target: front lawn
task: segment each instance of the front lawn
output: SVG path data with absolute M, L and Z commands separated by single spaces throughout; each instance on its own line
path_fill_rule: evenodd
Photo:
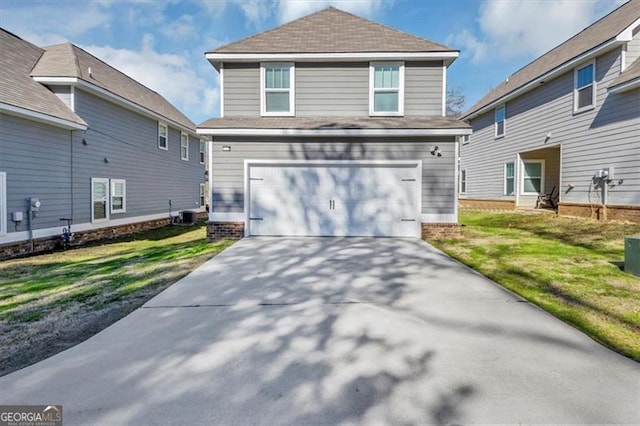
M 204 226 L 191 227 L 175 226 L 146 232 L 101 244 L 56 253 L 0 262 L 0 375 L 31 364 L 84 340 L 134 310 L 155 295 L 231 244 L 231 241 L 207 242 Z
M 463 225 L 461 239 L 430 242 L 435 246 L 505 287 L 581 330 L 602 343 L 628 356 L 640 361 L 640 279 L 622 271 L 624 256 L 624 236 L 640 234 L 640 225 L 617 223 L 607 223 L 560 217 L 551 214 L 479 212 L 461 210 L 460 221 Z

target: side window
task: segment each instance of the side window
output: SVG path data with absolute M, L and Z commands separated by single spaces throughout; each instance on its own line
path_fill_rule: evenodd
M 506 127 L 506 107 L 507 106 L 503 105 L 495 109 L 495 138 L 503 137 L 505 135 Z
M 158 147 L 159 149 L 168 150 L 168 127 L 166 124 L 158 122 Z
M 370 115 L 403 115 L 404 111 L 404 63 L 370 63 Z
M 111 213 L 126 213 L 126 180 L 118 179 L 111 179 L 111 197 L 110 199 Z
M 206 150 L 206 142 L 201 140 L 199 146 L 199 160 L 200 164 L 205 164 Z
M 509 162 L 504 164 L 504 195 L 514 195 L 515 188 L 514 184 L 515 180 L 515 162 Z
M 91 218 L 92 222 L 97 222 L 107 220 L 109 219 L 108 203 L 109 185 L 109 179 L 103 178 L 91 178 Z
M 587 65 L 574 70 L 574 112 L 579 112 L 591 109 L 595 106 L 595 62 L 592 62 Z
M 467 184 L 467 176 L 466 169 L 461 169 L 460 172 L 460 188 L 459 192 L 462 194 L 466 194 Z
M 181 132 L 181 148 L 180 150 L 181 160 L 188 161 L 189 159 L 189 137 L 187 133 Z
M 295 69 L 294 64 L 290 63 L 272 63 L 261 65 L 261 111 L 262 115 L 281 116 L 293 116 L 295 110 L 294 106 L 295 102 Z
M 205 196 L 206 192 L 206 188 L 205 183 L 200 183 L 199 192 L 200 195 L 199 196 L 200 207 L 204 207 L 206 202 L 206 198 Z
M 522 175 L 523 173 L 522 186 L 522 193 L 526 195 L 537 195 L 543 192 L 544 184 L 544 160 L 523 160 L 523 168 Z

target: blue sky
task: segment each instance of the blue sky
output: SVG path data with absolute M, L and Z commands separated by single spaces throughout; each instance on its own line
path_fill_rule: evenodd
M 54 1 L 0 0 L 0 26 L 37 45 L 44 46 L 69 41 L 81 47 L 165 96 L 197 124 L 208 118 L 219 115 L 218 75 L 204 57 L 204 52 L 226 43 L 257 33 L 331 5 L 398 29 L 461 50 L 461 56 L 449 68 L 447 85 L 460 87 L 466 96 L 467 108 L 510 74 L 554 46 L 568 38 L 623 3 L 623 0 L 313 0 L 203 0 L 181 1 L 60 0 Z

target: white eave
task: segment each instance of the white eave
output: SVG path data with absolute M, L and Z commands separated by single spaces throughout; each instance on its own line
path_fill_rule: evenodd
M 608 87 L 608 92 L 615 93 L 620 93 L 629 91 L 640 87 L 640 77 L 636 78 L 623 83 L 617 84 L 618 85 Z
M 4 103 L 0 103 L 0 111 L 7 114 L 29 119 L 35 121 L 44 123 L 69 130 L 85 130 L 89 127 L 87 125 L 56 117 L 24 108 Z
M 197 137 L 197 133 L 190 129 L 151 110 L 124 98 L 110 91 L 79 78 L 75 77 L 47 77 L 37 76 L 32 78 L 37 82 L 48 85 L 70 85 L 87 91 L 97 96 L 115 103 L 128 109 L 133 110 L 153 119 L 171 124 L 173 127 Z
M 306 136 L 331 137 L 340 136 L 345 137 L 404 136 L 454 136 L 469 135 L 473 132 L 471 128 L 429 129 L 372 129 L 368 128 L 360 129 L 300 129 L 246 128 L 198 128 L 197 133 L 201 135 L 220 136 Z
M 589 60 L 607 51 L 617 47 L 633 39 L 633 30 L 640 25 L 640 19 L 638 19 L 622 31 L 615 37 L 598 46 L 587 51 L 562 64 L 509 93 L 499 98 L 468 115 L 461 117 L 464 120 L 470 120 L 484 113 L 493 109 L 497 106 L 536 88 L 541 84 L 545 83 L 563 73 L 571 70 L 581 63 Z
M 343 53 L 219 53 L 211 52 L 204 55 L 218 70 L 221 63 L 228 62 L 321 62 L 375 61 L 408 60 L 444 60 L 447 66 L 451 64 L 459 55 L 459 51 L 442 51 L 440 52 L 365 52 Z

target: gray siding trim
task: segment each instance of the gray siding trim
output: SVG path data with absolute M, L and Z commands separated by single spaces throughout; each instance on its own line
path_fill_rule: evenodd
M 514 161 L 518 153 L 554 145 L 562 145 L 562 167 L 560 178 L 562 185 L 560 193 L 561 202 L 598 203 L 602 201 L 601 192 L 594 185 L 593 176 L 596 170 L 606 167 L 614 167 L 616 180 L 622 179 L 624 184 L 611 187 L 609 194 L 609 203 L 620 205 L 640 205 L 640 90 L 634 90 L 624 93 L 607 93 L 607 86 L 620 73 L 621 55 L 618 49 L 598 57 L 596 61 L 596 107 L 592 110 L 577 114 L 573 114 L 573 70 L 566 73 L 536 89 L 507 103 L 506 137 L 494 140 L 493 111 L 488 112 L 471 121 L 473 132 L 470 144 L 461 146 L 461 167 L 467 170 L 467 198 L 501 199 L 503 188 L 501 177 L 504 161 Z M 569 190 L 568 184 L 576 185 Z
M 438 116 L 442 115 L 443 95 L 443 66 L 442 62 L 405 62 L 405 116 L 416 116 L 433 115 Z
M 242 64 L 224 63 L 223 100 L 224 115 L 227 117 L 238 116 L 260 116 L 260 63 Z
M 62 86 L 55 85 L 51 86 L 47 86 L 49 90 L 51 90 L 69 109 L 74 110 L 73 93 L 73 89 L 69 86 Z
M 321 138 L 223 138 L 216 137 L 213 142 L 212 205 L 212 212 L 244 212 L 244 159 L 259 160 L 423 160 L 422 214 L 455 214 L 455 144 L 453 138 L 350 138 L 348 142 L 334 139 Z M 441 146 L 442 157 L 432 156 L 430 150 L 433 145 Z M 230 151 L 223 151 L 222 146 L 230 146 Z

